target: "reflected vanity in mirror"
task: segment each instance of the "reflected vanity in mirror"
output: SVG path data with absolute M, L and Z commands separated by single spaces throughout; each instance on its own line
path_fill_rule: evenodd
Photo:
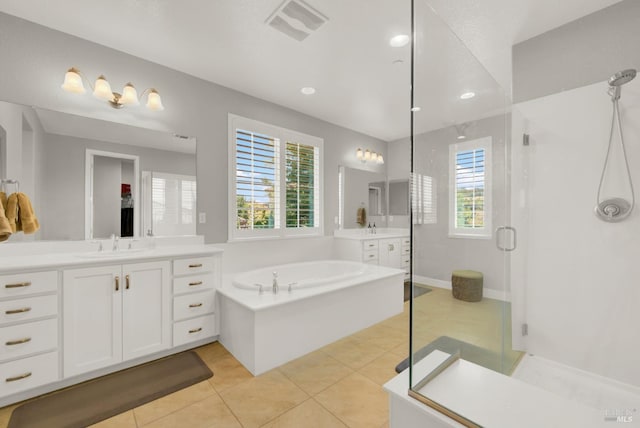
M 387 187 L 385 174 L 352 168 L 353 167 L 339 166 L 339 181 L 341 188 L 339 192 L 339 219 L 340 229 L 349 229 L 365 227 L 371 222 L 372 226 L 375 222 L 376 227 L 386 227 L 387 223 L 386 219 L 387 207 Z M 365 208 L 366 216 L 366 220 L 363 226 L 358 223 L 358 208 Z
M 4 102 L 0 102 L 0 172 L 4 178 L 14 178 L 20 180 L 20 190 L 30 197 L 42 228 L 33 237 L 38 240 L 74 240 L 107 238 L 111 236 L 127 237 L 192 235 L 196 234 L 196 139 L 119 123 Z M 15 233 L 8 242 L 29 239 Z M 85 211 L 85 222 L 78 222 L 76 213 Z

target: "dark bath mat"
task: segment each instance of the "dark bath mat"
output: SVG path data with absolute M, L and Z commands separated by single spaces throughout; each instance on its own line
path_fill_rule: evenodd
M 414 282 L 414 297 L 418 297 L 431 291 L 433 290 L 420 284 L 415 284 Z M 410 291 L 411 283 L 412 282 L 408 281 L 404 283 L 404 300 L 405 302 L 409 300 L 410 298 Z
M 27 427 L 32 428 L 85 427 L 207 379 L 214 375 L 211 371 L 195 352 L 183 352 L 163 359 L 101 377 L 36 399 L 19 406 L 13 412 L 7 428 Z

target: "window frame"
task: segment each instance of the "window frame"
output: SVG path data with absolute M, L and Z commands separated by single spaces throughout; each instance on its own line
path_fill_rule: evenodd
M 269 239 L 322 236 L 324 231 L 324 139 L 233 114 L 228 114 L 228 242 Z M 237 219 L 236 178 L 236 129 L 242 129 L 272 137 L 277 140 L 279 145 L 277 162 L 279 166 L 278 189 L 276 201 L 278 208 L 277 228 L 267 229 L 237 229 L 236 224 Z M 317 227 L 303 227 L 287 228 L 286 223 L 286 146 L 287 142 L 303 144 L 318 148 L 318 166 L 314 168 L 318 176 L 313 178 L 317 183 L 318 201 L 317 216 Z
M 492 239 L 492 217 L 493 213 L 492 196 L 492 136 L 451 144 L 449 147 L 449 229 L 448 237 L 453 238 Z M 479 149 L 484 149 L 484 199 L 483 203 L 484 207 L 484 226 L 481 228 L 456 228 L 456 222 L 457 214 L 456 210 L 457 200 L 456 175 L 456 157 L 459 152 L 470 151 Z

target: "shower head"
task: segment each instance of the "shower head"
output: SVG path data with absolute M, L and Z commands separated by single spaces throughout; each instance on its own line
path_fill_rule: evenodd
M 608 84 L 613 87 L 613 86 L 618 87 L 627 83 L 632 80 L 636 77 L 636 69 L 628 69 L 616 73 L 608 79 Z

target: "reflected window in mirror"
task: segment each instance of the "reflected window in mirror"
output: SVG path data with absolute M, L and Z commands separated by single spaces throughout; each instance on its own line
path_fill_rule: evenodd
M 413 223 L 417 225 L 424 224 L 437 224 L 437 191 L 435 178 L 424 174 L 414 173 L 411 185 L 412 196 L 411 201 L 412 205 Z
M 173 174 L 158 172 L 142 171 L 143 190 L 144 232 L 146 236 L 163 236 L 196 235 L 196 197 L 197 185 L 195 176 Z

